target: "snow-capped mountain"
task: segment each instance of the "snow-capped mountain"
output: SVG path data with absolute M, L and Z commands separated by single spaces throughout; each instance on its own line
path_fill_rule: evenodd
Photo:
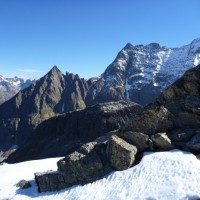
M 6 78 L 0 75 L 0 104 L 1 104 L 11 98 L 19 91 L 29 86 L 32 82 L 32 80 L 31 79 L 27 79 L 19 78 L 15 76 L 14 78 Z
M 179 48 L 167 48 L 156 43 L 152 43 L 147 45 L 138 45 L 134 46 L 129 43 L 120 51 L 113 63 L 109 65 L 99 80 L 95 82 L 94 86 L 90 89 L 87 101 L 91 105 L 98 102 L 121 100 L 130 100 L 145 105 L 149 103 L 154 99 L 165 89 L 176 80 L 182 76 L 187 69 L 196 66 L 200 63 L 200 38 L 194 40 L 188 45 L 183 46 Z

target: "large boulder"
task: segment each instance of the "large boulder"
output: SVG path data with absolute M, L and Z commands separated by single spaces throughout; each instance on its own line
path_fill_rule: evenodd
M 155 108 L 157 109 L 147 109 L 145 110 L 140 114 L 135 117 L 126 124 L 125 128 L 122 129 L 122 131 L 130 131 L 141 132 L 150 135 L 152 135 L 158 132 L 164 132 L 173 128 L 173 122 L 174 118 L 172 114 L 168 111 L 168 109 L 162 106 L 160 107 Z
M 149 140 L 149 136 L 140 132 L 135 132 L 129 131 L 127 132 L 121 132 L 120 131 L 119 136 L 122 138 L 126 141 L 133 145 L 137 147 L 138 151 L 143 151 L 149 148 L 148 142 Z
M 135 157 L 137 153 L 137 148 L 134 146 L 128 143 L 122 139 L 115 135 L 114 134 L 108 142 L 107 150 L 108 156 L 109 159 L 112 167 L 116 170 L 118 170 L 118 171 L 127 169 L 132 166 L 135 160 Z
M 151 139 L 156 147 L 161 150 L 170 150 L 174 148 L 171 142 L 171 141 L 166 134 L 167 133 L 158 133 L 154 135 L 151 137 Z

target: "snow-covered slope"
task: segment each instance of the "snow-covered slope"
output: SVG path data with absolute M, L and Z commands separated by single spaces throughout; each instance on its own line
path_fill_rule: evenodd
M 27 80 L 20 78 L 16 77 L 16 76 L 13 78 L 6 78 L 0 75 L 0 104 L 1 104 L 11 98 L 19 91 L 27 87 L 31 84 L 32 80 L 28 79 Z
M 91 90 L 90 93 L 92 93 L 93 100 L 97 102 L 103 102 L 113 100 L 131 100 L 141 104 L 145 105 L 149 103 L 156 97 L 165 89 L 184 74 L 185 71 L 192 67 L 197 66 L 200 62 L 200 38 L 194 40 L 188 45 L 183 46 L 179 48 L 168 48 L 160 45 L 156 43 L 152 43 L 148 45 L 138 45 L 134 46 L 129 43 L 121 50 L 112 64 L 107 67 L 106 71 L 102 75 L 101 79 L 98 80 L 95 85 Z
M 103 179 L 84 186 L 77 186 L 57 192 L 50 192 L 41 194 L 37 192 L 37 188 L 33 178 L 33 173 L 37 171 L 50 170 L 48 169 L 56 170 L 56 162 L 59 158 L 48 159 L 35 161 L 30 161 L 11 165 L 5 164 L 0 167 L 0 199 L 7 199 L 22 200 L 35 199 L 52 200 L 57 199 L 62 200 L 66 199 L 71 200 L 103 200 L 107 199 L 112 200 L 131 200 L 135 199 L 139 200 L 146 199 L 160 199 L 164 200 L 173 199 L 179 200 L 186 199 L 196 199 L 200 198 L 200 181 L 199 183 L 200 175 L 200 161 L 193 155 L 189 153 L 176 150 L 167 152 L 151 153 L 146 153 L 141 162 L 136 166 L 127 170 L 119 172 L 114 172 Z M 32 188 L 24 190 L 17 189 L 14 185 L 21 179 L 31 180 Z

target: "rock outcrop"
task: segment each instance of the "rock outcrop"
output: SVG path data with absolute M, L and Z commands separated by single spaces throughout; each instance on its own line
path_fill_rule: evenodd
M 113 168 L 117 170 L 124 170 L 132 166 L 134 162 L 137 151 L 137 148 L 126 142 L 122 139 L 115 135 L 112 135 L 107 144 L 94 142 L 87 143 L 83 145 L 79 148 L 73 152 L 57 162 L 58 169 L 57 172 L 52 172 L 50 171 L 42 173 L 39 172 L 35 173 L 35 179 L 38 186 L 39 193 L 40 192 L 54 191 L 69 187 L 73 185 L 79 184 L 84 185 L 82 184 L 90 183 L 104 177 L 107 174 L 114 170 Z

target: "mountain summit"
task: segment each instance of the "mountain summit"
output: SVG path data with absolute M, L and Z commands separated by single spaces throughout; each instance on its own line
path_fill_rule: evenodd
M 3 104 L 0 108 L 0 141 L 4 141 L 0 145 L 7 148 L 15 144 L 20 145 L 24 142 L 39 123 L 58 114 L 61 114 L 73 110 L 82 109 L 86 107 L 84 100 L 87 91 L 89 87 L 86 80 L 78 78 L 78 75 L 75 75 L 67 73 L 66 75 L 62 74 L 60 70 L 55 66 L 46 74 L 46 75 L 37 81 L 32 84 L 27 88 L 21 91 L 11 99 Z
M 92 104 L 106 101 L 125 100 L 130 100 L 141 104 L 146 105 L 152 101 L 172 83 L 183 75 L 185 71 L 192 67 L 197 66 L 200 62 L 200 39 L 195 39 L 188 45 L 183 46 L 179 48 L 169 48 L 160 46 L 158 43 L 153 43 L 146 45 L 138 45 L 134 46 L 129 43 L 119 52 L 113 63 L 109 65 L 99 80 L 95 82 L 94 86 L 90 90 L 87 100 L 87 104 L 93 105 Z

